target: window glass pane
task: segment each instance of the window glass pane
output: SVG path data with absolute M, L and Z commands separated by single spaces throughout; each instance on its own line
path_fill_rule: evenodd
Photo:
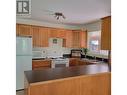
M 92 32 L 88 32 L 88 36 L 87 34 L 88 40 L 87 38 L 88 42 L 88 46 L 87 44 L 90 54 L 91 53 L 97 54 L 108 55 L 108 51 L 104 50 L 100 50 L 100 45 L 101 47 L 100 43 L 101 45 L 101 31 L 94 31 Z

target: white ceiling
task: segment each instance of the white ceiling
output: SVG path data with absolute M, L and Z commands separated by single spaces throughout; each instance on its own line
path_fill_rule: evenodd
M 32 1 L 31 16 L 29 19 L 40 21 L 45 21 L 53 23 L 61 23 L 71 25 L 78 25 L 87 23 L 98 20 L 103 17 L 111 15 L 111 0 L 30 0 Z M 61 12 L 65 15 L 66 19 L 62 19 L 62 17 L 60 20 L 56 20 L 53 15 L 49 15 L 53 13 L 54 12 Z

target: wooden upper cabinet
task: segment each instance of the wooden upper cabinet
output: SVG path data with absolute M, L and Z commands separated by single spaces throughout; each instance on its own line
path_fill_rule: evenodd
M 35 26 L 32 26 L 32 37 L 33 43 L 33 47 L 40 47 L 40 43 L 38 42 L 40 42 L 39 33 L 39 27 Z
M 72 30 L 66 30 L 66 34 L 65 45 L 66 43 L 65 47 L 67 47 L 72 48 L 73 47 L 72 44 Z
M 49 33 L 49 29 L 44 27 L 43 27 L 32 26 L 32 31 L 33 43 L 33 47 L 48 47 Z
M 62 38 L 63 40 L 63 47 L 74 48 L 79 48 L 88 46 L 85 44 L 87 44 L 86 41 L 87 37 L 85 36 L 87 35 L 86 32 L 87 31 L 75 30 L 62 29 L 58 28 L 50 28 L 38 26 L 28 25 L 20 24 L 16 24 L 16 35 L 19 36 L 32 36 L 33 43 L 33 47 L 48 47 L 49 45 L 49 38 Z
M 58 29 L 54 28 L 49 28 L 50 34 L 50 38 L 57 38 L 58 36 Z
M 22 36 L 32 36 L 31 25 L 28 25 L 18 24 L 18 30 L 19 34 L 17 35 Z
M 43 47 L 48 47 L 49 45 L 49 29 L 44 27 L 40 27 L 39 30 L 40 36 L 39 34 L 40 42 L 40 46 Z
M 102 26 L 101 29 L 102 27 L 101 34 L 101 49 L 104 50 L 111 50 L 111 17 L 110 16 L 108 17 L 102 18 Z
M 87 48 L 87 31 L 81 31 L 80 34 L 80 47 L 83 48 Z
M 66 30 L 66 38 L 65 39 L 66 43 L 65 41 L 66 45 L 64 46 L 71 48 L 86 48 L 87 46 L 87 31 L 75 30 Z
M 82 31 L 75 30 L 73 31 L 72 32 L 72 42 L 73 40 L 72 44 L 73 48 L 80 48 L 81 43 L 81 39 L 80 32 Z
M 16 36 L 20 35 L 19 34 L 19 24 L 16 24 Z
M 61 38 L 65 39 L 66 37 L 66 30 L 62 29 L 58 29 L 58 33 L 57 31 L 58 35 L 58 37 Z
M 73 30 L 73 32 L 72 33 L 73 35 L 72 35 L 72 41 L 74 41 L 72 42 L 72 45 L 74 48 L 81 48 L 81 43 L 83 45 L 87 44 L 83 41 L 86 40 L 85 36 L 84 35 L 85 33 L 82 32 L 81 30 Z M 82 37 L 82 38 L 81 38 Z M 83 37 L 84 37 L 84 38 Z M 83 42 L 84 42 L 84 43 Z M 83 43 L 83 44 L 82 43 Z M 85 43 L 85 44 L 84 44 Z

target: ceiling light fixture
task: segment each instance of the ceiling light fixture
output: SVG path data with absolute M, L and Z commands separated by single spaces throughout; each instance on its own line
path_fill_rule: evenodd
M 62 14 L 64 13 L 56 12 L 53 14 L 56 16 L 54 16 L 58 21 L 60 18 L 61 16 L 64 20 L 66 17 Z

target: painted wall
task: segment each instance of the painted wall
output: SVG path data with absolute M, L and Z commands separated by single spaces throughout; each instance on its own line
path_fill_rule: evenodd
M 101 29 L 101 20 L 99 20 L 94 22 L 86 24 L 85 24 L 81 26 L 80 27 L 80 28 L 87 29 L 88 32 L 95 31 L 100 31 Z
M 83 29 L 87 29 L 88 32 L 99 31 L 101 32 L 101 20 L 99 20 L 94 22 L 86 24 L 85 24 L 80 27 Z M 104 50 L 100 50 L 100 54 L 99 54 L 92 52 L 90 52 L 89 50 L 88 55 L 100 57 L 104 58 L 108 58 L 108 51 Z M 87 47 L 89 44 L 90 43 L 87 43 Z M 88 37 L 87 40 L 89 40 Z
M 59 28 L 72 29 L 80 29 L 80 27 L 75 25 L 76 26 L 72 25 L 58 24 L 46 22 L 42 21 L 38 21 L 29 19 L 23 19 L 17 18 L 16 21 L 16 23 L 25 24 L 34 25 L 41 26 L 50 27 Z

